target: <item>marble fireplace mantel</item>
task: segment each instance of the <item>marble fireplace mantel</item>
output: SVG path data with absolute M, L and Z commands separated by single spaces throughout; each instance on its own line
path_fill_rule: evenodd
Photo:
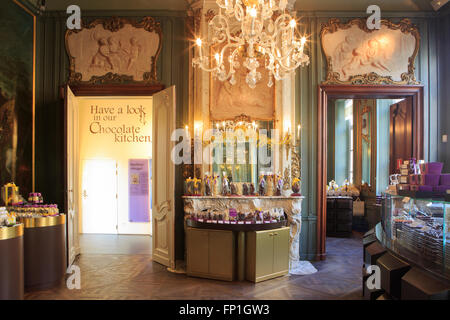
M 267 210 L 271 208 L 283 208 L 286 214 L 290 228 L 290 246 L 289 263 L 290 269 L 297 265 L 300 258 L 300 241 L 301 219 L 301 207 L 304 196 L 183 196 L 184 202 L 184 212 L 187 215 L 207 209 L 223 210 L 229 208 L 233 208 L 240 212 L 252 211 L 256 209 Z

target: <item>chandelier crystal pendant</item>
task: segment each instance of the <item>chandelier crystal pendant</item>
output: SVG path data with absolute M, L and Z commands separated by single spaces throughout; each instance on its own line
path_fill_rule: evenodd
M 294 72 L 296 68 L 309 64 L 309 57 L 303 52 L 307 37 L 301 36 L 296 27 L 297 23 L 296 19 L 286 12 L 287 0 L 216 0 L 220 12 L 209 21 L 210 42 L 205 45 L 201 38 L 196 39 L 198 56 L 193 59 L 193 66 L 212 73 L 214 78 L 223 81 L 229 81 L 232 85 L 236 83 L 235 70 L 241 66 L 237 57 L 243 57 L 243 66 L 247 69 L 246 82 L 250 88 L 255 88 L 256 84 L 261 80 L 262 76 L 258 69 L 265 66 L 269 73 L 268 87 L 273 86 L 273 79 L 278 80 L 284 79 Z M 205 53 L 206 49 L 211 50 L 211 56 Z

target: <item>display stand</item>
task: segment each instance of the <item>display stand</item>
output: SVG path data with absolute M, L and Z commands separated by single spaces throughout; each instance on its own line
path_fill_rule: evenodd
M 66 216 L 63 214 L 53 217 L 27 218 L 19 219 L 24 225 L 24 260 L 25 288 L 27 291 L 34 290 L 40 290 L 52 287 L 61 283 L 64 277 L 66 268 Z
M 24 261 L 23 238 L 24 231 L 22 223 L 11 227 L 0 228 L 0 300 L 23 300 L 24 294 Z
M 290 250 L 289 259 L 290 272 L 294 274 L 309 274 L 317 271 L 311 265 L 300 260 L 300 242 L 301 220 L 301 207 L 304 196 L 183 196 L 186 219 L 194 212 L 199 212 L 206 209 L 212 209 L 221 210 L 231 208 L 244 212 L 248 211 L 252 211 L 258 208 L 262 210 L 266 210 L 277 207 L 283 208 L 287 218 L 287 224 L 290 228 L 289 245 Z M 194 227 L 209 228 L 229 228 L 235 231 L 252 231 L 265 230 L 282 227 L 280 225 L 270 224 L 266 225 L 262 224 L 238 225 L 227 226 L 218 224 L 202 223 L 201 225 L 197 223 Z M 245 246 L 242 235 L 237 240 L 241 239 L 241 247 Z M 242 267 L 241 270 L 239 278 L 243 278 Z M 237 230 L 242 227 L 244 230 Z

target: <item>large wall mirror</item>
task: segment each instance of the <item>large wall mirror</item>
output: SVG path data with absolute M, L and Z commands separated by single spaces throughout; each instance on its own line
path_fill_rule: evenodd
M 389 184 L 389 176 L 395 172 L 396 164 L 396 159 L 423 158 L 423 87 L 418 85 L 408 86 L 373 85 L 350 86 L 346 85 L 320 85 L 319 90 L 318 131 L 318 175 L 317 198 L 318 223 L 317 236 L 318 247 L 317 254 L 319 259 L 324 258 L 325 252 L 327 183 L 333 179 L 340 186 L 346 181 L 358 187 L 365 185 L 373 197 L 382 193 Z
M 224 132 L 242 130 L 243 136 L 245 143 L 241 150 L 234 145 L 229 147 L 225 138 L 222 142 L 220 158 L 211 165 L 212 173 L 221 177 L 225 175 L 232 181 L 236 183 L 253 183 L 255 186 L 258 182 L 258 176 L 262 173 L 274 173 L 273 161 L 264 161 L 261 157 L 264 152 L 270 160 L 272 157 L 272 152 L 270 144 L 265 145 L 258 142 L 261 141 L 270 141 L 272 137 L 272 129 L 274 129 L 274 120 L 258 120 L 250 121 L 249 117 L 244 121 L 237 120 L 231 121 L 213 121 L 211 126 Z M 215 146 L 212 151 L 212 157 L 218 157 L 219 146 Z M 259 140 L 252 140 L 252 134 L 254 131 L 254 137 L 257 138 L 256 130 L 258 130 Z M 229 151 L 233 155 L 230 162 L 226 157 L 230 158 Z M 233 128 L 228 124 L 232 123 Z M 261 138 L 263 134 L 266 138 Z

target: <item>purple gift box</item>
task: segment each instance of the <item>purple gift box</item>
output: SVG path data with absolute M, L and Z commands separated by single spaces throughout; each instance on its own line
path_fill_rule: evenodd
M 433 187 L 428 185 L 420 185 L 418 189 L 418 191 L 432 192 L 433 191 Z
M 432 162 L 423 164 L 420 165 L 421 173 L 424 174 L 441 174 L 442 172 L 443 167 L 443 163 L 439 162 Z
M 441 174 L 440 179 L 440 185 L 449 186 L 450 184 L 450 174 L 448 173 L 444 174 Z
M 438 186 L 434 186 L 433 188 L 433 192 L 434 191 L 440 194 L 445 194 L 447 190 L 450 190 L 450 185 L 442 185 Z
M 413 174 L 409 175 L 409 184 L 412 185 L 418 185 L 419 183 L 419 175 L 417 174 Z
M 421 174 L 419 178 L 419 184 L 423 186 L 439 186 L 440 174 Z

